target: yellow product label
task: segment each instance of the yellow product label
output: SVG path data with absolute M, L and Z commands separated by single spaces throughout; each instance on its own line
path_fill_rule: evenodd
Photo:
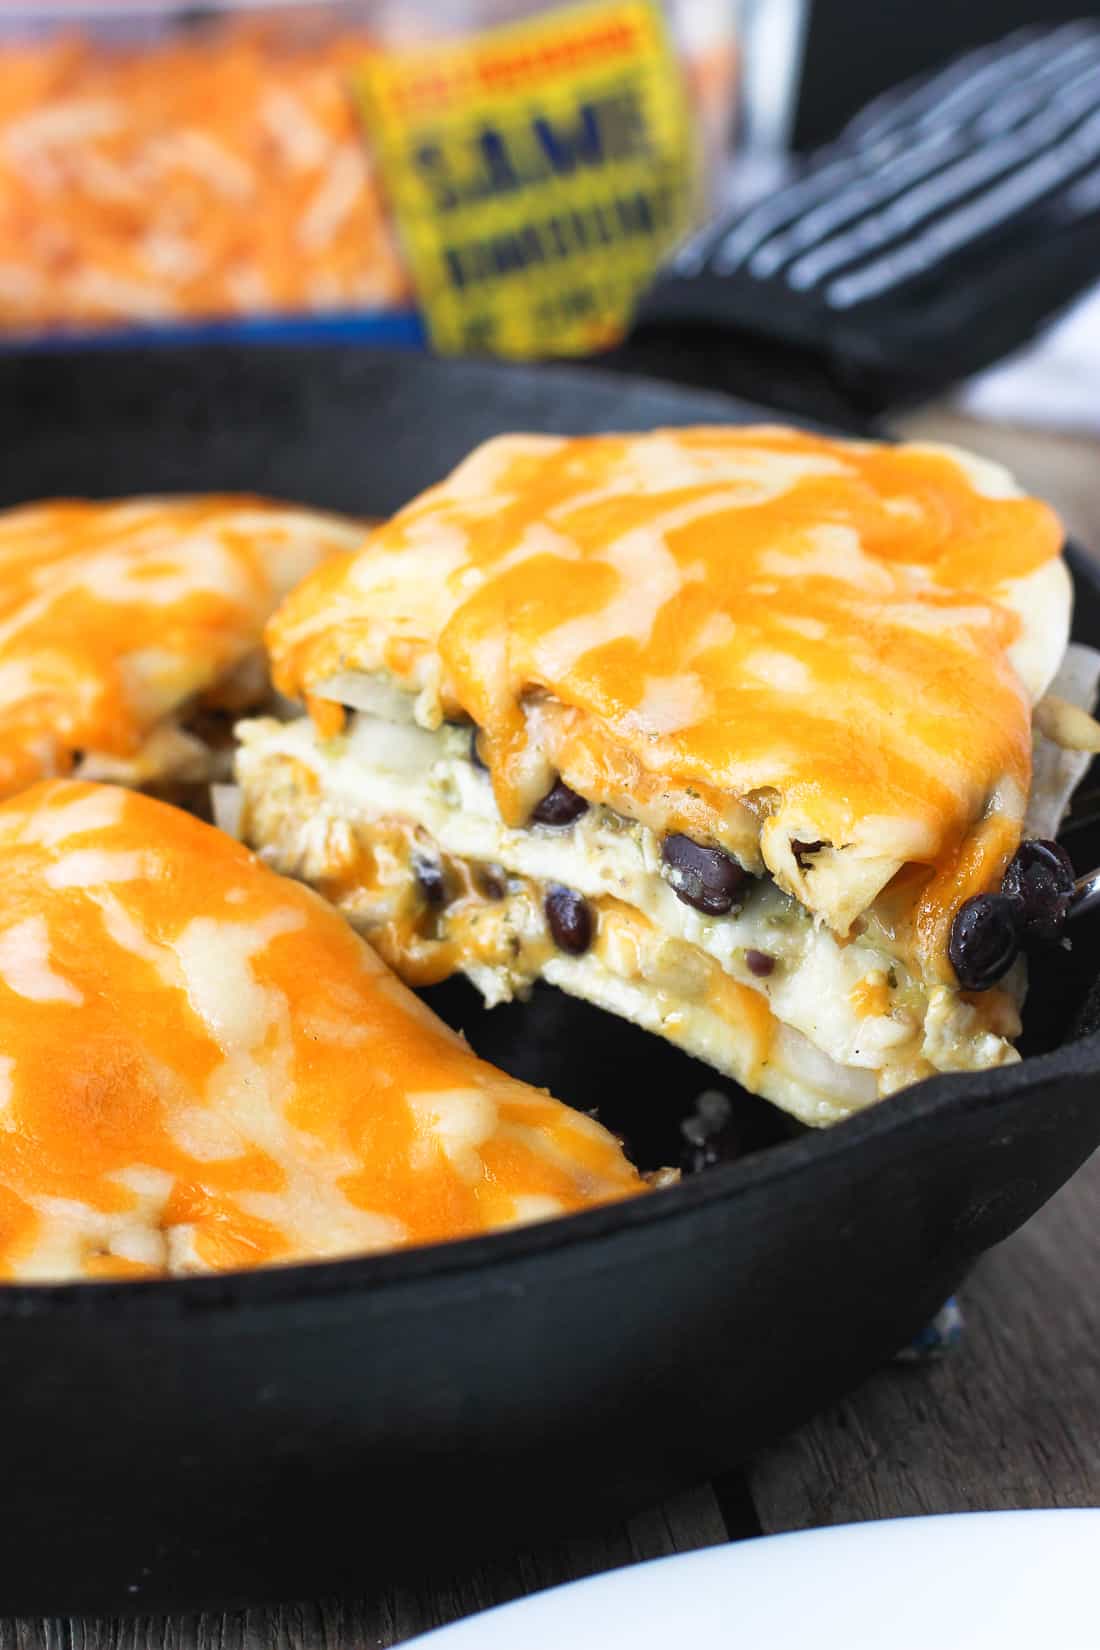
M 648 0 L 593 0 L 445 44 L 373 53 L 364 66 L 359 85 L 365 116 L 432 342 L 443 352 L 490 352 L 516 357 L 587 352 L 612 342 L 623 330 L 636 297 L 665 253 L 689 227 L 696 204 L 696 146 L 680 68 L 658 5 Z

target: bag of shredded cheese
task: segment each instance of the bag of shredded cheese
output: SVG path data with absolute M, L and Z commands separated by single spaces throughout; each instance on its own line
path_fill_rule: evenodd
M 586 352 L 622 334 L 640 289 L 697 220 L 730 130 L 737 70 L 733 1 L 708 0 L 278 0 L 234 0 L 200 8 L 179 0 L 0 0 L 0 336 L 208 327 L 335 326 L 396 342 L 427 338 L 436 349 L 526 356 Z

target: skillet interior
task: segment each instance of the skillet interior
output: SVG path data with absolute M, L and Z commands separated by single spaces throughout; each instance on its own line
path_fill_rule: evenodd
M 997 1072 L 933 1080 L 828 1133 L 793 1138 L 770 1107 L 738 1095 L 734 1122 L 741 1156 L 654 1198 L 499 1237 L 373 1259 L 182 1282 L 1 1289 L 0 1441 L 19 1511 L 0 1553 L 0 1611 L 190 1607 L 325 1589 L 601 1522 L 734 1461 L 863 1374 L 919 1326 L 979 1251 L 1027 1217 L 1100 1141 L 1100 1032 L 1066 1041 L 1099 969 L 1100 923 L 1075 934 L 1074 954 L 1041 968 L 1027 1028 L 1032 1047 L 1054 1051 Z M 770 415 L 724 398 L 580 371 L 459 365 L 328 347 L 11 358 L 0 361 L 1 505 L 48 494 L 251 488 L 363 513 L 387 513 L 486 436 L 506 428 L 594 430 Z M 642 1161 L 667 1161 L 680 1146 L 679 1117 L 714 1075 L 628 1026 L 546 991 L 529 1007 L 483 1013 L 462 987 L 443 987 L 436 1002 L 487 1056 L 601 1115 L 628 1135 Z M 1100 579 L 1078 559 L 1077 635 L 1100 643 Z M 1100 832 L 1072 838 L 1083 865 L 1100 858 Z

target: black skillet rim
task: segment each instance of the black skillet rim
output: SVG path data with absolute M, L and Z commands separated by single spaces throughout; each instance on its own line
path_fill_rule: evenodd
M 306 1262 L 183 1278 L 0 1285 L 0 1322 L 25 1319 L 57 1311 L 151 1321 L 287 1306 L 310 1299 L 357 1296 L 465 1272 L 478 1279 L 550 1251 L 594 1244 L 599 1240 L 687 1216 L 695 1210 L 778 1182 L 823 1160 L 856 1152 L 885 1133 L 905 1134 L 951 1113 L 961 1118 L 1015 1101 L 1027 1092 L 1090 1067 L 1100 1076 L 1100 1029 L 1046 1053 L 982 1072 L 941 1074 L 887 1097 L 831 1128 L 811 1131 L 732 1163 L 716 1165 L 651 1194 L 512 1229 L 372 1255 Z M 1100 595 L 1100 569 L 1071 542 L 1065 552 L 1075 582 L 1089 582 Z

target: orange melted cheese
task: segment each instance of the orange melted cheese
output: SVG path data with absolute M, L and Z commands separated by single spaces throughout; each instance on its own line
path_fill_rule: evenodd
M 255 499 L 215 496 L 100 503 L 61 500 L 0 513 L 0 796 L 42 777 L 67 772 L 79 751 L 132 758 L 161 721 L 193 697 L 206 692 L 257 649 L 265 620 L 283 595 L 326 556 L 360 542 L 362 528 L 347 520 Z
M 854 1011 L 861 1019 L 888 1014 L 890 1007 L 890 993 L 885 974 L 881 971 L 875 971 L 859 980 L 848 995 Z
M 379 1249 L 464 1235 L 643 1191 L 614 1138 L 590 1119 L 483 1063 L 394 978 L 364 942 L 318 896 L 268 870 L 239 844 L 177 810 L 120 788 L 61 781 L 37 785 L 0 809 L 0 1276 L 96 1276 L 205 1270 Z
M 755 822 L 764 863 L 809 907 L 830 913 L 791 852 L 793 842 L 823 842 L 855 863 L 883 867 L 858 909 L 907 861 L 944 871 L 928 899 L 942 915 L 976 879 L 989 886 L 1018 835 L 1030 780 L 1030 706 L 1061 656 L 1069 608 L 1058 521 L 1045 505 L 987 482 L 976 461 L 929 448 L 847 442 L 768 427 L 700 429 L 590 438 L 504 437 L 478 450 L 452 475 L 375 532 L 358 556 L 323 569 L 288 600 L 268 629 L 276 681 L 287 694 L 323 699 L 325 679 L 349 670 L 386 671 L 447 714 L 458 708 L 478 723 L 504 821 L 520 825 L 530 812 L 531 748 L 541 695 L 571 709 L 569 732 L 552 753 L 564 777 L 591 780 L 603 742 L 611 794 L 627 760 L 675 794 L 671 828 L 695 814 L 696 829 L 746 857 L 728 812 L 732 801 Z M 987 810 L 1008 824 L 978 841 L 974 828 Z M 1027 627 L 1030 601 L 1040 639 Z
M 0 60 L 0 323 L 24 328 L 69 323 L 145 322 L 270 311 L 387 307 L 408 302 L 408 284 L 386 218 L 350 85 L 371 43 L 353 30 L 319 38 L 317 29 L 263 28 L 242 19 L 124 48 L 71 35 L 20 44 L 4 41 Z

